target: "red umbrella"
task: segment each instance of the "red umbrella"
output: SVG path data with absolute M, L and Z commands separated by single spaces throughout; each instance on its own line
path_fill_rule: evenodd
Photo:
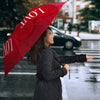
M 3 48 L 4 64 L 5 75 L 6 77 L 8 73 L 22 58 L 23 60 L 23 58 L 30 48 L 31 48 L 41 35 L 47 28 L 49 26 L 56 15 L 65 2 L 60 2 L 62 3 L 54 3 L 41 6 L 33 8 L 23 20 L 17 25 L 16 26 L 15 30 L 13 32 L 6 42 L 3 44 Z

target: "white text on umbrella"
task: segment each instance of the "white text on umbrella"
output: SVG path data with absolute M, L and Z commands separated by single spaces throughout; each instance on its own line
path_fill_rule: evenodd
M 4 52 L 2 53 L 4 53 L 4 57 L 8 55 L 9 53 L 13 51 L 12 38 L 11 38 L 7 40 L 5 44 L 3 44 L 3 48 Z
M 36 17 L 40 14 L 42 13 L 42 14 L 46 13 L 40 8 L 36 9 L 35 11 L 31 11 L 22 21 L 23 22 L 20 22 L 22 26 L 21 27 L 22 29 L 23 27 L 27 22 L 29 20 Z

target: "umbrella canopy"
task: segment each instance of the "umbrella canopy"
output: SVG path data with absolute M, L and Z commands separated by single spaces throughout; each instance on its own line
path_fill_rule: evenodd
M 39 38 L 41 35 L 47 28 L 49 26 L 56 15 L 65 2 L 60 2 L 62 3 L 54 3 L 41 6 L 33 8 L 22 21 L 18 24 L 17 24 L 15 29 L 11 35 L 3 45 L 3 49 L 4 65 L 5 75 L 6 77 L 8 73 L 22 58 L 23 60 L 23 58 L 28 51 L 34 44 Z

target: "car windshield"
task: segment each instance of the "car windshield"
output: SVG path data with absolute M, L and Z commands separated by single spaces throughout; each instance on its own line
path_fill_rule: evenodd
M 52 27 L 51 28 L 54 35 L 62 35 L 62 33 L 60 33 L 60 31 Z

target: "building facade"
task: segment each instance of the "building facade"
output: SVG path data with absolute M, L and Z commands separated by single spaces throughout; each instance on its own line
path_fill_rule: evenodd
M 67 19 L 66 18 L 66 22 L 73 22 L 71 23 L 76 24 L 80 23 L 81 19 L 80 15 L 79 10 L 85 8 L 86 7 L 90 7 L 89 3 L 90 5 L 90 1 L 80 0 L 59 0 L 62 2 L 66 1 L 64 2 L 66 2 L 62 9 L 64 14 L 65 14 Z

